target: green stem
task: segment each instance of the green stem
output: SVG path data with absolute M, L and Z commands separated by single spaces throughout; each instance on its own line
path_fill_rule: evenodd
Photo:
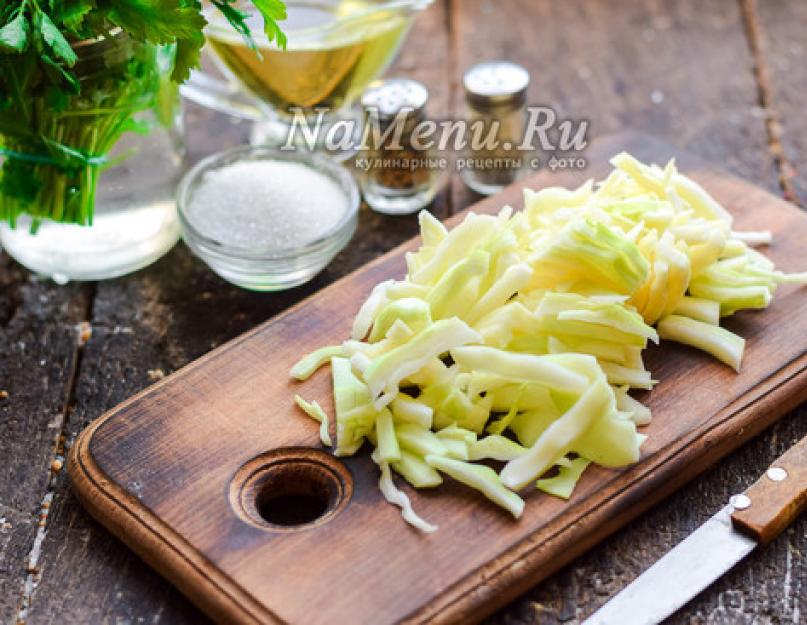
M 70 98 L 65 111 L 51 109 L 45 97 L 32 98 L 23 96 L 29 91 L 15 65 L 0 61 L 0 70 L 7 67 L 13 108 L 0 112 L 0 147 L 4 147 L 6 159 L 0 171 L 0 217 L 13 225 L 21 213 L 32 215 L 35 224 L 42 219 L 92 225 L 95 199 L 101 172 L 111 164 L 105 157 L 125 133 L 132 129 L 131 116 L 150 109 L 159 114 L 156 109 L 163 100 L 159 89 L 167 85 L 160 78 L 154 48 L 146 46 L 130 60 L 102 74 L 82 82 L 82 93 Z M 20 70 L 26 76 L 33 74 L 23 66 Z

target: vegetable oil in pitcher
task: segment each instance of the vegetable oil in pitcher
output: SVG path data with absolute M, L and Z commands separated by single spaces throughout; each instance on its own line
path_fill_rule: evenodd
M 241 36 L 222 22 L 223 18 L 210 13 L 211 26 L 207 31 L 208 43 L 226 67 L 255 95 L 272 106 L 281 117 L 290 117 L 296 108 L 302 108 L 305 114 L 313 115 L 316 108 L 325 107 L 335 110 L 349 104 L 393 59 L 411 23 L 411 16 L 366 0 L 340 2 L 289 0 L 287 4 L 288 19 L 281 24 L 288 37 L 287 49 L 282 50 L 263 36 L 261 16 L 247 4 L 237 7 L 249 15 L 247 22 L 256 41 L 258 54 L 249 48 Z

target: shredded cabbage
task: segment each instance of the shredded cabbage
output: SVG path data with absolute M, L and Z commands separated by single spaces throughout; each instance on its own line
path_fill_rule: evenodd
M 479 334 L 457 318 L 439 320 L 416 334 L 406 343 L 389 351 L 371 363 L 363 375 L 372 395 L 376 402 L 376 408 L 380 409 L 393 400 L 398 391 L 398 386 L 403 379 L 424 367 L 430 359 L 447 352 L 454 347 L 481 340 Z M 387 400 L 379 401 L 382 392 L 386 392 Z
M 663 338 L 692 346 L 707 352 L 726 364 L 739 371 L 746 341 L 741 337 L 719 326 L 676 315 L 672 315 L 660 321 L 658 327 L 660 334 Z
M 570 409 L 553 422 L 541 434 L 527 453 L 512 460 L 502 469 L 501 476 L 502 482 L 511 489 L 518 490 L 524 487 L 554 465 L 557 460 L 571 451 L 576 441 L 585 434 L 595 421 L 603 415 L 616 412 L 614 392 L 608 384 L 604 374 L 600 373 Z
M 412 423 L 426 429 L 431 429 L 433 421 L 433 409 L 430 407 L 401 392 L 396 397 L 391 403 L 391 409 L 394 420 L 400 423 Z
M 316 401 L 308 402 L 298 395 L 295 395 L 294 399 L 298 406 L 309 416 L 320 423 L 320 439 L 323 444 L 330 447 L 332 443 L 329 432 L 329 420 L 327 414 Z
M 506 509 L 516 518 L 520 517 L 524 508 L 524 501 L 515 493 L 508 489 L 503 485 L 499 475 L 492 469 L 487 466 L 460 461 L 443 456 L 429 455 L 425 459 L 428 464 L 460 482 L 480 491 L 484 496 Z
M 698 184 L 680 173 L 672 160 L 664 166 L 648 165 L 623 152 L 612 159 L 613 171 L 601 182 L 588 181 L 576 189 L 550 188 L 525 192 L 522 213 L 505 206 L 497 216 L 470 213 L 450 232 L 428 212 L 420 213 L 421 248 L 406 255 L 407 276 L 377 284 L 357 313 L 349 341 L 317 350 L 292 367 L 291 377 L 303 381 L 331 360 L 336 428 L 335 455 L 353 455 L 368 440 L 381 473 L 379 484 L 384 497 L 401 508 L 404 519 L 424 532 L 437 529 L 416 515 L 406 494 L 394 486 L 391 470 L 416 488 L 437 488 L 445 474 L 476 490 L 518 518 L 525 504 L 515 491 L 535 482 L 541 491 L 567 500 L 588 464 L 616 468 L 638 462 L 645 436 L 636 429 L 652 422 L 650 408 L 629 394 L 635 389 L 650 390 L 656 383 L 641 356 L 648 343 L 671 340 L 701 349 L 739 371 L 746 341 L 720 326 L 721 318 L 742 310 L 767 308 L 780 284 L 807 284 L 807 273 L 785 274 L 753 246 L 772 243 L 770 232 L 735 232 L 730 214 Z M 320 423 L 322 442 L 330 445 L 326 412 L 316 403 L 294 397 L 300 407 Z M 489 463 L 503 463 L 498 472 Z
M 558 465 L 558 474 L 553 477 L 538 480 L 536 484 L 537 488 L 547 493 L 563 499 L 569 499 L 575 487 L 583 472 L 589 465 L 591 461 L 581 456 L 570 461 L 568 466 Z
M 392 462 L 390 466 L 408 482 L 413 486 L 417 488 L 427 488 L 439 486 L 443 481 L 438 471 L 437 471 L 429 465 L 420 457 L 405 450 L 401 450 L 400 455 L 400 459 Z
M 416 514 L 409 498 L 406 494 L 395 486 L 392 477 L 388 463 L 380 460 L 374 452 L 373 459 L 380 468 L 381 475 L 379 481 L 379 489 L 387 501 L 401 508 L 404 520 L 416 528 L 426 533 L 432 533 L 438 530 L 437 526 L 429 523 Z
M 491 434 L 479 440 L 468 443 L 469 459 L 473 461 L 477 460 L 490 459 L 500 461 L 507 461 L 512 460 L 526 453 L 527 449 L 516 442 L 504 436 L 496 434 Z
M 329 361 L 333 356 L 343 356 L 343 346 L 327 346 L 318 349 L 308 355 L 295 364 L 291 371 L 291 377 L 301 381 L 307 380 L 316 370 Z

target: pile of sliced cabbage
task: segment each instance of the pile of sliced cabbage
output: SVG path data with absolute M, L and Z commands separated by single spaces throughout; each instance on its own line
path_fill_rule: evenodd
M 677 171 L 673 160 L 663 168 L 644 164 L 624 152 L 611 159 L 614 169 L 606 179 L 572 190 L 553 188 L 525 192 L 525 211 L 515 213 L 507 206 L 497 216 L 470 214 L 450 232 L 426 211 L 420 214 L 422 247 L 407 256 L 407 277 L 378 284 L 357 314 L 350 339 L 340 345 L 324 347 L 300 360 L 290 375 L 303 381 L 329 361 L 332 373 L 336 428 L 335 455 L 351 456 L 368 441 L 381 474 L 380 489 L 388 501 L 401 507 L 406 521 L 426 532 L 437 529 L 416 514 L 407 495 L 393 482 L 392 471 L 417 488 L 435 488 L 448 476 L 479 491 L 518 519 L 525 505 L 517 492 L 530 485 L 555 496 L 568 498 L 589 463 L 618 468 L 638 461 L 645 436 L 636 429 L 651 422 L 651 410 L 628 394 L 631 389 L 651 389 L 655 383 L 641 356 L 648 341 L 671 340 L 700 349 L 739 371 L 746 341 L 719 325 L 720 319 L 741 310 L 767 308 L 779 283 L 807 283 L 807 274 L 784 274 L 751 246 L 770 242 L 770 234 L 733 232 L 731 216 L 702 187 Z M 321 442 L 331 446 L 326 410 L 297 396 L 298 406 L 321 424 Z

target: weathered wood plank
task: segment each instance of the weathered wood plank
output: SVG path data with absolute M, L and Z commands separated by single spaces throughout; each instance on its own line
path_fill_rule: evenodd
M 29 512 L 20 512 L 11 507 L 0 503 L 0 617 L 3 623 L 11 623 L 17 616 L 22 598 L 24 581 L 27 575 L 27 558 L 37 530 L 37 524 L 35 515 Z
M 775 140 L 780 141 L 783 157 L 782 174 L 785 179 L 785 186 L 789 185 L 795 190 L 795 198 L 803 207 L 807 206 L 807 124 L 804 114 L 804 99 L 807 86 L 807 6 L 804 2 L 789 2 L 782 0 L 766 0 L 762 2 L 752 2 L 745 0 L 749 6 L 750 18 L 757 20 L 761 51 L 761 62 L 765 65 L 770 113 L 773 117 Z
M 27 619 L 29 623 L 73 622 L 77 623 L 152 622 L 204 622 L 203 618 L 152 571 L 89 519 L 71 493 L 67 476 L 63 474 L 56 481 L 46 535 L 39 561 L 41 580 L 32 597 Z M 103 411 L 150 383 L 159 371 L 170 371 L 185 359 L 184 346 L 172 338 L 175 331 L 173 311 L 164 300 L 164 292 L 184 274 L 174 272 L 183 265 L 192 265 L 190 259 L 179 254 L 136 276 L 99 284 L 92 316 L 93 336 L 84 348 L 81 369 L 75 392 L 75 406 L 66 430 L 66 446 L 70 446 L 77 431 Z M 211 304 L 193 296 L 194 282 L 184 284 L 190 302 L 211 311 Z M 197 349 L 205 352 L 206 346 L 200 344 Z
M 767 149 L 767 141 L 752 72 L 752 64 L 737 3 L 733 0 L 719 0 L 674 2 L 631 0 L 617 4 L 578 0 L 563 2 L 516 0 L 500 3 L 489 0 L 464 0 L 454 4 L 453 21 L 460 73 L 478 61 L 506 57 L 524 65 L 532 75 L 528 102 L 553 107 L 560 119 L 589 119 L 591 138 L 626 128 L 645 131 L 712 160 L 728 170 L 771 189 L 777 189 L 777 176 Z M 454 203 L 459 207 L 467 205 L 473 196 L 455 179 Z M 455 103 L 457 114 L 463 114 L 459 97 Z
M 85 349 L 75 394 L 76 404 L 67 429 L 67 445 L 93 419 L 157 379 L 274 315 L 410 237 L 417 231 L 416 217 L 385 217 L 362 208 L 359 228 L 351 245 L 321 274 L 305 286 L 280 294 L 258 294 L 242 291 L 223 282 L 181 246 L 151 268 L 127 278 L 98 284 L 92 318 L 93 336 Z M 65 475 L 56 481 L 54 500 L 40 560 L 41 580 L 32 598 L 27 622 L 34 624 L 62 622 L 79 623 L 123 622 L 200 624 L 208 621 L 169 584 L 94 522 L 73 497 Z M 422 51 L 426 46 L 442 59 L 449 53 L 444 2 L 439 2 L 420 16 L 390 74 L 415 77 L 431 87 L 430 111 L 442 116 L 448 107 L 446 64 L 424 62 Z M 188 144 L 192 160 L 247 140 L 249 125 L 190 105 L 187 112 Z M 449 193 L 442 193 L 433 209 L 440 218 L 449 215 Z
M 725 459 L 721 463 L 557 574 L 487 621 L 485 625 L 553 625 L 585 618 L 721 508 L 731 495 L 743 491 L 777 457 L 807 433 L 807 411 L 803 408 L 789 417 L 785 417 L 767 432 Z M 803 517 L 763 551 L 754 553 L 668 621 L 670 625 L 689 625 L 696 623 L 739 625 L 773 622 L 800 623 L 807 610 L 807 560 L 803 555 L 807 546 L 807 518 Z
M 269 611 L 285 622 L 334 622 L 353 614 L 355 623 L 395 622 L 399 618 L 463 622 L 491 606 L 498 606 L 571 557 L 634 514 L 708 464 L 715 462 L 806 395 L 803 383 L 780 384 L 804 364 L 803 321 L 788 313 L 806 294 L 798 290 L 783 291 L 764 316 L 743 314 L 728 323 L 751 339 L 739 377 L 711 359 L 667 345 L 648 354 L 648 365 L 662 382 L 648 398 L 656 416 L 648 428 L 643 463 L 621 472 L 598 471 L 584 479 L 570 504 L 546 497 L 530 502 L 518 524 L 487 512 L 448 487 L 435 499 L 419 492 L 416 498 L 423 515 L 450 532 L 430 538 L 407 531 L 377 491 L 366 454 L 346 461 L 356 482 L 352 504 L 326 527 L 280 538 L 239 522 L 221 494 L 240 465 L 269 448 L 310 444 L 314 430 L 299 417 L 290 401 L 287 370 L 300 354 L 343 337 L 357 298 L 403 265 L 400 250 L 327 289 L 307 303 L 179 373 L 160 388 L 117 409 L 71 456 L 73 475 L 87 505 L 121 537 L 196 600 L 218 612 L 220 622 L 251 622 L 224 597 L 235 597 L 242 608 L 254 601 L 253 612 L 269 619 Z M 781 264 L 798 259 L 805 217 L 797 210 L 741 181 L 708 171 L 683 154 L 678 162 L 735 211 L 739 229 L 756 229 L 768 224 L 777 237 L 770 254 Z M 620 136 L 591 148 L 596 175 L 604 175 L 608 158 L 616 149 L 628 149 L 644 160 L 661 158 L 675 150 L 644 135 Z M 331 397 L 326 374 L 305 388 L 305 395 L 326 405 Z M 363 572 L 372 580 L 380 566 L 395 585 L 375 585 L 371 593 L 350 576 Z M 479 212 L 497 211 L 503 201 L 518 206 L 518 190 L 513 189 L 476 207 Z M 201 562 L 187 566 L 197 552 L 184 549 L 176 534 L 201 553 Z M 754 397 L 765 399 L 739 414 L 734 413 Z M 486 537 L 468 550 L 467 536 Z M 580 183 L 584 174 L 564 177 L 567 184 Z M 726 427 L 703 434 L 724 418 Z M 332 542 L 341 546 L 336 554 L 327 548 Z M 231 589 L 219 572 L 236 582 Z M 125 492 L 137 496 L 141 508 Z M 779 371 L 788 362 L 789 375 Z M 374 554 L 386 553 L 383 563 Z M 357 540 L 356 527 L 365 528 Z
M 493 3 L 463 1 L 453 3 L 467 24 L 475 21 L 479 7 L 489 7 L 470 30 L 478 59 L 509 56 L 526 63 L 533 75 L 534 102 L 563 105 L 564 115 L 591 117 L 594 135 L 625 126 L 643 128 L 708 157 L 717 158 L 723 166 L 773 189 L 777 177 L 766 151 L 760 111 L 756 106 L 748 54 L 740 34 L 736 7 L 733 2 L 620 3 L 619 10 L 594 3 Z M 256 296 L 230 289 L 181 249 L 133 280 L 104 284 L 93 321 L 96 345 L 89 345 L 85 363 L 97 363 L 86 374 L 72 433 L 119 400 L 151 382 L 147 370 L 161 368 L 167 372 L 260 321 L 409 236 L 415 220 L 378 217 L 365 211 L 352 251 L 333 264 L 334 272 L 321 276 L 309 287 L 284 296 Z M 769 460 L 805 431 L 802 412 L 726 461 L 723 465 L 512 606 L 491 622 L 502 623 L 557 622 L 594 608 L 720 506 L 723 496 L 748 485 Z M 92 622 L 121 620 L 201 623 L 201 617 L 159 578 L 92 522 L 65 492 L 65 484 L 60 481 L 43 558 L 43 582 L 34 597 L 30 622 Z M 776 613 L 784 596 L 805 596 L 803 522 L 752 561 L 751 570 L 740 568 L 717 585 L 718 593 L 700 599 L 680 619 L 741 624 Z M 450 59 L 435 18 L 425 30 L 420 22 L 399 60 L 400 73 L 439 72 Z M 244 141 L 247 127 L 207 113 L 195 113 L 189 121 L 192 151 L 197 154 Z M 525 5 L 536 17 L 510 20 L 499 29 L 492 14 Z M 432 112 L 440 115 L 438 85 L 456 83 L 457 75 L 440 80 L 439 73 L 424 79 L 432 90 Z M 19 555 L 27 552 L 28 538 L 12 541 Z M 803 85 L 791 87 L 796 113 Z M 791 48 L 795 64 L 803 36 Z M 797 3 L 765 2 L 789 10 Z M 663 98 L 659 104 L 652 102 L 656 88 Z M 416 43 L 415 36 L 422 30 L 430 34 Z M 6 308 L 0 291 L 0 318 Z M 530 601 L 540 601 L 546 609 L 532 607 Z M 454 194 L 461 204 L 469 196 Z M 745 620 L 731 620 L 740 611 Z M 26 438 L 16 434 L 15 445 Z
M 5 255 L 0 255 L 0 392 L 0 509 L 0 622 L 11 622 L 18 610 L 30 551 L 34 541 L 41 504 L 47 490 L 50 473 L 64 421 L 78 355 L 77 324 L 85 318 L 91 288 L 74 285 L 60 290 L 32 277 Z
M 689 2 L 620 2 L 618 7 L 607 3 L 511 1 L 506 4 L 480 0 L 456 2 L 453 24 L 457 40 L 459 71 L 487 58 L 511 58 L 527 66 L 533 77 L 529 101 L 555 107 L 560 117 L 590 119 L 593 137 L 623 127 L 643 129 L 720 163 L 725 168 L 778 192 L 778 175 L 768 147 L 763 111 L 758 105 L 758 90 L 752 73 L 753 63 L 737 3 L 729 1 Z M 785 447 L 807 432 L 807 417 L 803 409 L 697 481 L 488 621 L 490 625 L 563 622 L 589 614 L 718 509 L 731 493 L 744 489 Z M 807 586 L 807 564 L 795 554 L 804 552 L 804 520 L 762 553 L 755 555 L 674 618 L 672 622 L 752 623 L 778 613 L 789 618 L 807 614 L 796 590 Z M 781 13 L 791 38 L 772 37 L 779 45 L 774 60 L 787 59 L 803 73 L 804 22 L 791 22 L 792 12 L 803 13 L 803 3 L 763 2 L 764 11 Z M 792 72 L 782 71 L 782 84 L 787 83 L 795 114 L 807 82 L 792 81 Z M 454 203 L 460 207 L 474 197 L 455 180 Z M 793 155 L 794 135 L 805 136 L 801 125 L 798 133 L 784 133 Z M 803 115 L 784 117 L 795 120 L 803 125 Z

